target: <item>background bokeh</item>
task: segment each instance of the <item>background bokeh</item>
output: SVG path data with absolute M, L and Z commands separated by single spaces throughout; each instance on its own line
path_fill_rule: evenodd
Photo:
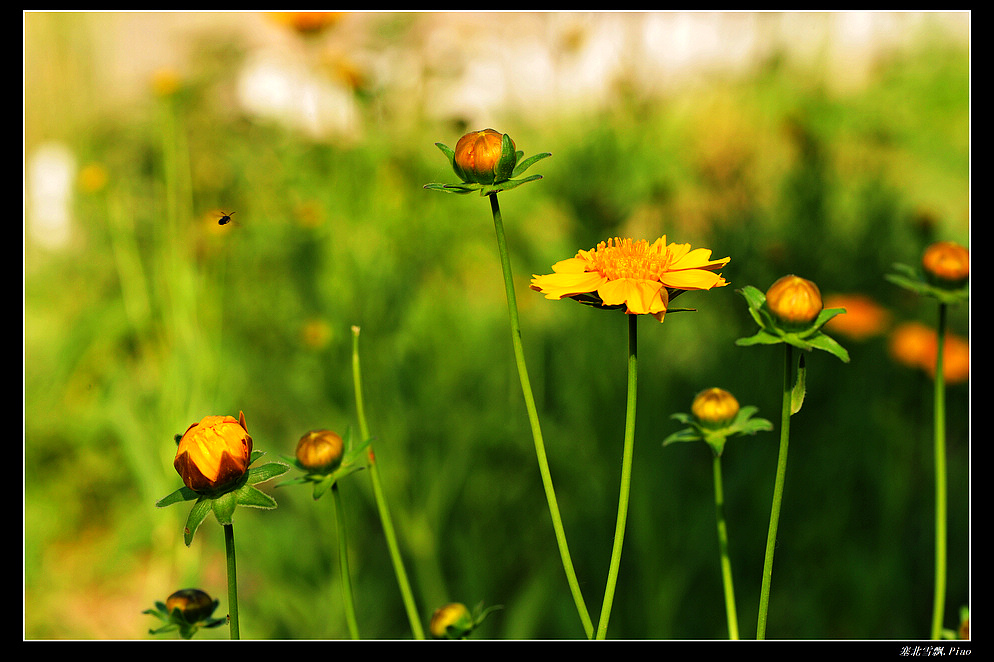
M 445 601 L 501 605 L 474 638 L 580 638 L 584 636 L 558 558 L 514 364 L 493 227 L 486 199 L 424 191 L 425 183 L 455 179 L 435 142 L 454 143 L 466 130 L 490 127 L 509 133 L 524 153 L 553 152 L 531 170 L 545 177 L 500 197 L 520 303 L 524 342 L 569 543 L 588 604 L 596 622 L 611 549 L 624 427 L 626 327 L 624 318 L 528 291 L 528 277 L 610 236 L 667 237 L 729 257 L 727 288 L 680 298 L 699 312 L 640 319 L 639 405 L 629 526 L 610 632 L 612 638 L 720 639 L 727 637 L 714 522 L 710 452 L 703 444 L 660 445 L 699 389 L 721 385 L 774 421 L 779 411 L 781 355 L 777 348 L 734 345 L 754 328 L 737 286 L 765 288 L 786 272 L 813 279 L 826 295 L 866 296 L 879 314 L 858 338 L 841 326 L 830 332 L 851 351 L 850 365 L 820 351 L 808 356 L 808 400 L 794 419 L 767 634 L 776 639 L 903 639 L 928 637 L 933 587 L 932 381 L 928 373 L 894 358 L 893 333 L 908 321 L 935 327 L 936 304 L 911 296 L 883 279 L 894 262 L 916 264 L 926 244 L 942 238 L 969 244 L 970 13 L 346 14 L 313 25 L 266 13 L 28 13 L 24 15 L 24 638 L 145 639 L 156 621 L 141 612 L 179 588 L 197 586 L 226 602 L 223 533 L 210 518 L 187 549 L 181 541 L 187 506 L 156 509 L 153 503 L 181 485 L 172 465 L 175 435 L 206 414 L 244 414 L 257 448 L 278 459 L 309 429 L 356 427 L 350 369 L 351 325 L 359 325 L 367 406 L 381 471 L 424 622 Z M 266 486 L 279 509 L 237 512 L 235 524 L 243 637 L 300 639 L 345 637 L 332 504 L 302 488 Z M 776 432 L 730 441 L 723 457 L 727 521 L 742 636 L 753 637 L 778 442 Z M 411 637 L 365 473 L 343 481 L 360 630 L 365 639 Z M 952 628 L 970 593 L 970 425 L 967 357 L 948 385 L 949 573 L 946 625 Z M 970 335 L 968 306 L 951 310 L 951 330 L 965 343 Z M 226 638 L 223 627 L 197 636 Z

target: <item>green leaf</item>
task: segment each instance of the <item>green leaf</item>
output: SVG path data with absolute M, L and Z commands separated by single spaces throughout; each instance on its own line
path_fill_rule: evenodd
M 249 485 L 241 487 L 237 492 L 237 505 L 263 509 L 275 509 L 278 505 L 275 499 L 256 488 Z
M 250 484 L 256 484 L 267 481 L 283 474 L 290 470 L 290 466 L 279 462 L 271 462 L 261 466 L 249 469 L 247 481 Z
M 819 333 L 814 336 L 806 340 L 814 348 L 826 351 L 835 356 L 847 364 L 851 360 L 848 351 L 832 338 L 824 333 Z
M 451 184 L 429 183 L 424 186 L 425 189 L 457 194 L 467 194 L 479 189 L 473 185 Z
M 184 543 L 189 547 L 197 530 L 207 515 L 211 511 L 212 505 L 212 500 L 206 496 L 200 498 L 191 509 L 184 531 Z
M 798 363 L 796 379 L 791 391 L 791 407 L 790 416 L 799 412 L 802 406 L 806 390 L 806 368 L 804 355 L 800 355 Z
M 156 502 L 155 506 L 160 508 L 186 501 L 197 499 L 200 495 L 187 487 L 184 486 Z
M 445 154 L 450 163 L 450 165 L 454 164 L 454 150 L 446 145 L 440 142 L 436 142 L 435 145 L 437 147 Z
M 674 433 L 670 435 L 663 440 L 662 445 L 666 446 L 673 443 L 700 441 L 704 439 L 696 428 L 691 427 Z
M 552 155 L 549 151 L 544 153 L 536 154 L 518 163 L 511 174 L 510 177 L 516 177 L 523 173 L 526 170 L 537 162 Z
M 746 300 L 749 307 L 758 309 L 765 303 L 766 299 L 765 294 L 753 286 L 749 285 L 742 288 L 738 291 Z
M 735 344 L 741 346 L 749 346 L 759 344 L 764 344 L 768 345 L 782 343 L 784 339 L 769 332 L 764 329 L 762 329 L 752 336 L 744 338 L 740 338 L 735 341 Z

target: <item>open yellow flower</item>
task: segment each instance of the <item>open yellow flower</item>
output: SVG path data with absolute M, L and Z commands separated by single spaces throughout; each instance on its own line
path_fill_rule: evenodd
M 557 300 L 567 297 L 576 297 L 585 302 L 591 295 L 595 295 L 599 304 L 605 307 L 626 306 L 627 314 L 650 314 L 662 322 L 672 297 L 683 290 L 705 290 L 729 284 L 716 271 L 726 265 L 731 258 L 712 260 L 710 249 L 691 249 L 689 244 L 667 243 L 665 235 L 650 244 L 647 240 L 612 238 L 590 250 L 580 250 L 575 257 L 560 261 L 553 265 L 553 274 L 532 276 L 531 289 L 544 293 L 547 299 Z

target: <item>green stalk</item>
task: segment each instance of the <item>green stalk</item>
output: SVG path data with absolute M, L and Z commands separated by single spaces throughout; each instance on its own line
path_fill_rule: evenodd
M 593 626 L 580 589 L 572 563 L 553 485 L 536 408 L 524 357 L 517 306 L 509 257 L 501 214 L 496 193 L 489 195 L 503 274 L 510 320 L 512 341 L 515 358 L 532 433 L 542 480 L 563 565 L 579 616 L 588 639 L 593 636 Z
M 234 541 L 233 530 L 232 524 L 223 524 L 225 541 L 228 593 L 230 639 L 235 640 L 240 639 L 238 609 L 236 567 Z
M 939 321 L 937 335 L 938 342 L 934 383 L 934 449 L 935 471 L 935 577 L 934 600 L 931 639 L 941 639 L 946 589 L 947 539 L 947 489 L 945 437 L 944 343 L 946 332 L 947 304 L 939 302 Z
M 782 500 L 788 449 L 792 386 L 791 377 L 793 360 L 792 345 L 784 343 L 785 350 L 784 369 L 784 381 L 782 397 L 781 430 L 778 462 L 770 521 L 769 526 L 763 572 L 756 639 L 765 639 L 773 559 Z
M 728 549 L 728 541 L 727 530 L 723 512 L 723 486 L 720 455 L 714 453 L 713 462 L 713 467 L 716 517 L 724 592 L 729 635 L 730 639 L 735 640 L 739 639 L 732 575 Z
M 359 640 L 359 636 L 356 618 L 354 598 L 349 567 L 346 529 L 343 508 L 337 482 L 331 487 L 336 515 L 339 543 L 339 555 L 342 587 L 347 625 L 352 639 Z
M 398 544 L 394 527 L 384 494 L 381 480 L 371 444 L 368 451 L 369 467 L 375 499 L 394 569 L 414 638 L 420 640 L 425 638 L 418 612 Z M 359 326 L 353 326 L 353 347 L 352 360 L 353 376 L 357 413 L 362 440 L 370 439 L 370 435 L 364 408 L 358 346 Z
M 607 582 L 597 632 L 597 640 L 606 639 L 607 630 L 615 592 L 619 569 L 626 525 L 629 500 L 634 441 L 634 434 L 636 406 L 637 368 L 637 315 L 628 315 L 628 368 L 626 416 L 621 483 L 614 541 Z

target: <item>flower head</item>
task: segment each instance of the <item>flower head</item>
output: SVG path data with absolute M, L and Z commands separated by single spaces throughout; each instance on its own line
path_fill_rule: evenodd
M 944 285 L 959 286 L 965 283 L 969 277 L 969 250 L 957 243 L 950 241 L 940 241 L 930 245 L 925 251 L 922 258 L 922 266 L 927 277 L 937 284 Z
M 814 321 L 823 308 L 823 302 L 819 288 L 814 282 L 791 274 L 781 278 L 771 285 L 766 294 L 766 300 L 768 308 L 780 321 L 790 324 L 806 325 Z
M 429 631 L 432 636 L 437 639 L 462 639 L 472 631 L 474 624 L 471 613 L 463 603 L 449 603 L 435 610 L 430 620 Z
M 735 418 L 739 411 L 740 405 L 734 396 L 729 392 L 723 389 L 714 387 L 705 390 L 697 394 L 691 406 L 691 411 L 696 419 L 703 425 L 710 427 L 721 427 Z
M 342 463 L 344 444 L 342 437 L 336 433 L 329 430 L 315 430 L 307 433 L 301 437 L 296 448 L 296 457 L 300 465 L 310 471 L 321 473 L 328 473 L 335 470 Z
M 825 308 L 844 308 L 847 314 L 834 317 L 826 324 L 826 328 L 858 341 L 864 340 L 883 333 L 889 324 L 891 318 L 889 311 L 870 297 L 862 294 L 837 294 L 827 296 L 824 301 Z
M 173 465 L 188 488 L 196 492 L 213 492 L 241 478 L 247 470 L 250 463 L 253 442 L 246 429 L 244 415 L 240 414 L 239 419 L 229 416 L 206 416 L 198 423 L 191 425 L 180 439 Z
M 463 181 L 482 184 L 490 184 L 494 183 L 502 155 L 503 135 L 495 130 L 490 128 L 479 131 L 474 131 L 466 134 L 460 138 L 455 147 L 453 163 L 455 172 Z M 512 155 L 515 146 L 513 140 L 510 141 Z M 509 165 L 513 170 L 514 162 Z
M 728 264 L 730 257 L 712 261 L 709 249 L 691 249 L 689 244 L 666 243 L 665 235 L 651 244 L 647 241 L 616 238 L 600 243 L 593 249 L 579 251 L 575 257 L 560 261 L 553 265 L 553 274 L 532 276 L 531 289 L 544 293 L 547 299 L 557 300 L 568 297 L 605 307 L 625 306 L 627 314 L 651 314 L 662 323 L 672 297 L 684 290 L 703 290 L 728 285 L 721 275 L 713 272 Z

